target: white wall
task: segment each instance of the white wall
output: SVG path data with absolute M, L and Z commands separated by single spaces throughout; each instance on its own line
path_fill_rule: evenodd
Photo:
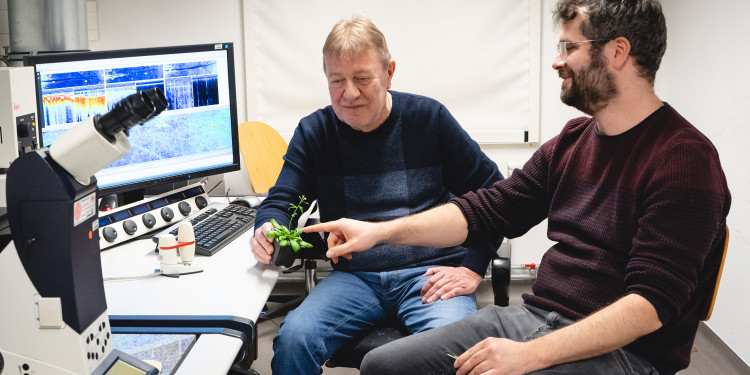
M 656 82 L 657 92 L 713 141 L 719 151 L 734 199 L 729 221 L 731 233 L 730 246 L 721 286 L 713 317 L 708 324 L 746 363 L 750 363 L 750 323 L 743 313 L 749 304 L 742 298 L 746 281 L 743 271 L 750 268 L 750 235 L 745 224 L 750 220 L 750 169 L 747 165 L 750 152 L 750 73 L 744 65 L 750 58 L 747 37 L 750 33 L 750 25 L 744 18 L 750 11 L 750 2 L 727 0 L 712 1 L 710 5 L 702 1 L 663 0 L 669 30 L 668 49 Z M 97 50 L 230 41 L 235 43 L 235 60 L 239 122 L 254 118 L 256 105 L 245 101 L 246 75 L 242 17 L 243 0 L 204 1 L 200 0 L 97 0 L 99 37 L 90 47 Z M 560 81 L 551 67 L 557 34 L 552 27 L 550 11 L 556 0 L 543 0 L 542 28 L 541 121 L 540 136 L 543 142 L 557 134 L 568 119 L 579 116 L 579 112 L 562 104 L 559 99 Z M 540 225 L 522 238 L 513 241 L 513 263 L 537 262 L 549 243 L 545 237 L 545 226 Z M 536 148 L 519 144 L 515 146 L 482 146 L 486 153 L 495 161 L 523 164 Z M 251 190 L 244 170 L 225 176 L 232 194 L 249 194 Z M 0 0 L 0 19 L 3 15 L 5 0 Z M 4 19 L 0 21 L 0 42 L 2 37 Z M 404 25 L 404 35 L 412 25 Z M 400 34 L 392 35 L 387 38 L 398 38 Z
M 660 70 L 661 82 L 656 82 L 660 96 L 711 139 L 719 153 L 733 199 L 728 221 L 730 232 L 729 249 L 713 316 L 706 324 L 723 339 L 745 362 L 750 364 L 750 322 L 747 318 L 747 272 L 750 267 L 750 231 L 748 227 L 750 220 L 750 120 L 750 71 L 746 65 L 750 58 L 750 23 L 746 20 L 750 10 L 750 2 L 729 0 L 703 1 L 662 0 L 668 27 L 668 48 Z

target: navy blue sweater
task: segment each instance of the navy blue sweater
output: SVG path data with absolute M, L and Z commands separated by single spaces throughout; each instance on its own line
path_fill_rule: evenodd
M 274 218 L 280 223 L 289 223 L 289 202 L 297 203 L 299 195 L 305 195 L 309 201 L 318 199 L 321 221 L 326 222 L 344 217 L 373 222 L 390 220 L 420 212 L 446 202 L 452 197 L 486 187 L 503 178 L 496 165 L 480 149 L 442 104 L 427 97 L 391 91 L 393 99 L 391 113 L 384 123 L 374 131 L 366 133 L 354 130 L 337 118 L 331 106 L 321 109 L 302 119 L 290 142 L 280 176 L 259 209 L 256 219 L 256 228 Z M 353 254 L 352 260 L 341 259 L 333 268 L 340 270 L 357 271 L 384 271 L 430 265 L 464 266 L 483 276 L 492 255 L 500 244 L 496 238 L 469 249 L 463 247 L 433 248 L 381 244 L 367 251 Z

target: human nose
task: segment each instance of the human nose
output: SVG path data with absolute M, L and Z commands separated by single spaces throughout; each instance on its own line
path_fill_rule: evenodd
M 555 55 L 554 61 L 553 59 L 552 67 L 554 70 L 558 70 L 563 68 L 563 67 L 566 63 L 565 61 L 559 52 Z
M 344 91 L 344 98 L 351 100 L 353 100 L 359 97 L 360 96 L 360 92 L 355 83 L 352 81 L 347 80 L 345 84 Z

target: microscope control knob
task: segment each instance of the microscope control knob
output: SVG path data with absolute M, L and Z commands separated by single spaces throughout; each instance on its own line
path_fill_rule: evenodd
M 147 213 L 143 215 L 142 220 L 144 225 L 149 229 L 154 227 L 156 223 L 156 219 L 151 213 Z
M 123 228 L 126 234 L 131 235 L 133 235 L 137 230 L 137 224 L 132 220 L 128 219 L 123 222 Z
M 164 220 L 168 222 L 170 222 L 174 217 L 174 213 L 172 209 L 168 207 L 165 207 L 161 209 L 161 215 Z
M 185 201 L 183 201 L 178 204 L 178 208 L 180 212 L 183 216 L 188 216 L 190 213 L 192 209 L 189 203 Z
M 110 227 L 105 227 L 103 231 L 103 236 L 106 241 L 110 242 L 114 242 L 117 237 L 117 232 L 114 227 L 108 226 Z
M 198 208 L 198 209 L 202 209 L 206 207 L 208 204 L 208 202 L 206 198 L 202 196 L 198 196 L 195 198 L 195 202 Z

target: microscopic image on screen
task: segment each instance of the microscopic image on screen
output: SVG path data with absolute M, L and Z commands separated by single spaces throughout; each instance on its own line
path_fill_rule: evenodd
M 164 83 L 163 64 L 142 66 L 118 68 L 104 69 L 104 73 L 107 85 L 106 97 L 107 101 L 107 110 L 111 110 L 114 104 L 133 93 L 153 87 L 157 87 L 164 91 Z
M 70 72 L 42 75 L 42 89 L 44 93 L 42 97 L 44 111 L 43 115 L 48 125 L 59 125 L 79 122 L 93 115 L 106 113 L 108 110 L 105 104 L 104 77 L 103 71 L 99 70 Z
M 165 65 L 164 70 L 166 86 L 166 95 L 169 105 L 168 110 L 190 108 L 216 104 L 219 103 L 217 79 L 217 66 L 215 62 L 209 61 L 201 61 L 199 62 L 181 63 Z
M 221 104 L 219 93 L 217 66 L 216 61 L 209 61 L 151 65 L 87 71 L 54 73 L 41 74 L 41 87 L 46 131 L 44 135 L 45 144 L 51 144 L 67 127 L 56 131 L 48 129 L 59 125 L 74 124 L 94 115 L 101 115 L 111 110 L 115 104 L 133 93 L 153 87 L 159 87 L 166 95 L 169 108 L 160 115 L 160 129 L 167 127 L 170 123 L 174 125 L 196 119 L 203 120 L 200 124 L 192 124 L 196 129 L 208 124 L 212 127 L 204 135 L 218 134 L 214 126 L 218 123 L 229 124 L 229 109 L 216 111 L 208 110 L 195 116 L 191 114 L 183 115 L 181 119 L 168 112 L 217 105 Z M 168 116 L 174 118 L 165 120 Z
M 140 127 L 134 127 L 130 132 L 131 152 L 124 157 L 114 162 L 110 167 L 129 165 L 134 163 L 159 160 L 181 156 L 218 151 L 231 151 L 231 132 L 229 118 L 229 108 L 207 111 L 173 115 L 163 114 L 157 117 Z

